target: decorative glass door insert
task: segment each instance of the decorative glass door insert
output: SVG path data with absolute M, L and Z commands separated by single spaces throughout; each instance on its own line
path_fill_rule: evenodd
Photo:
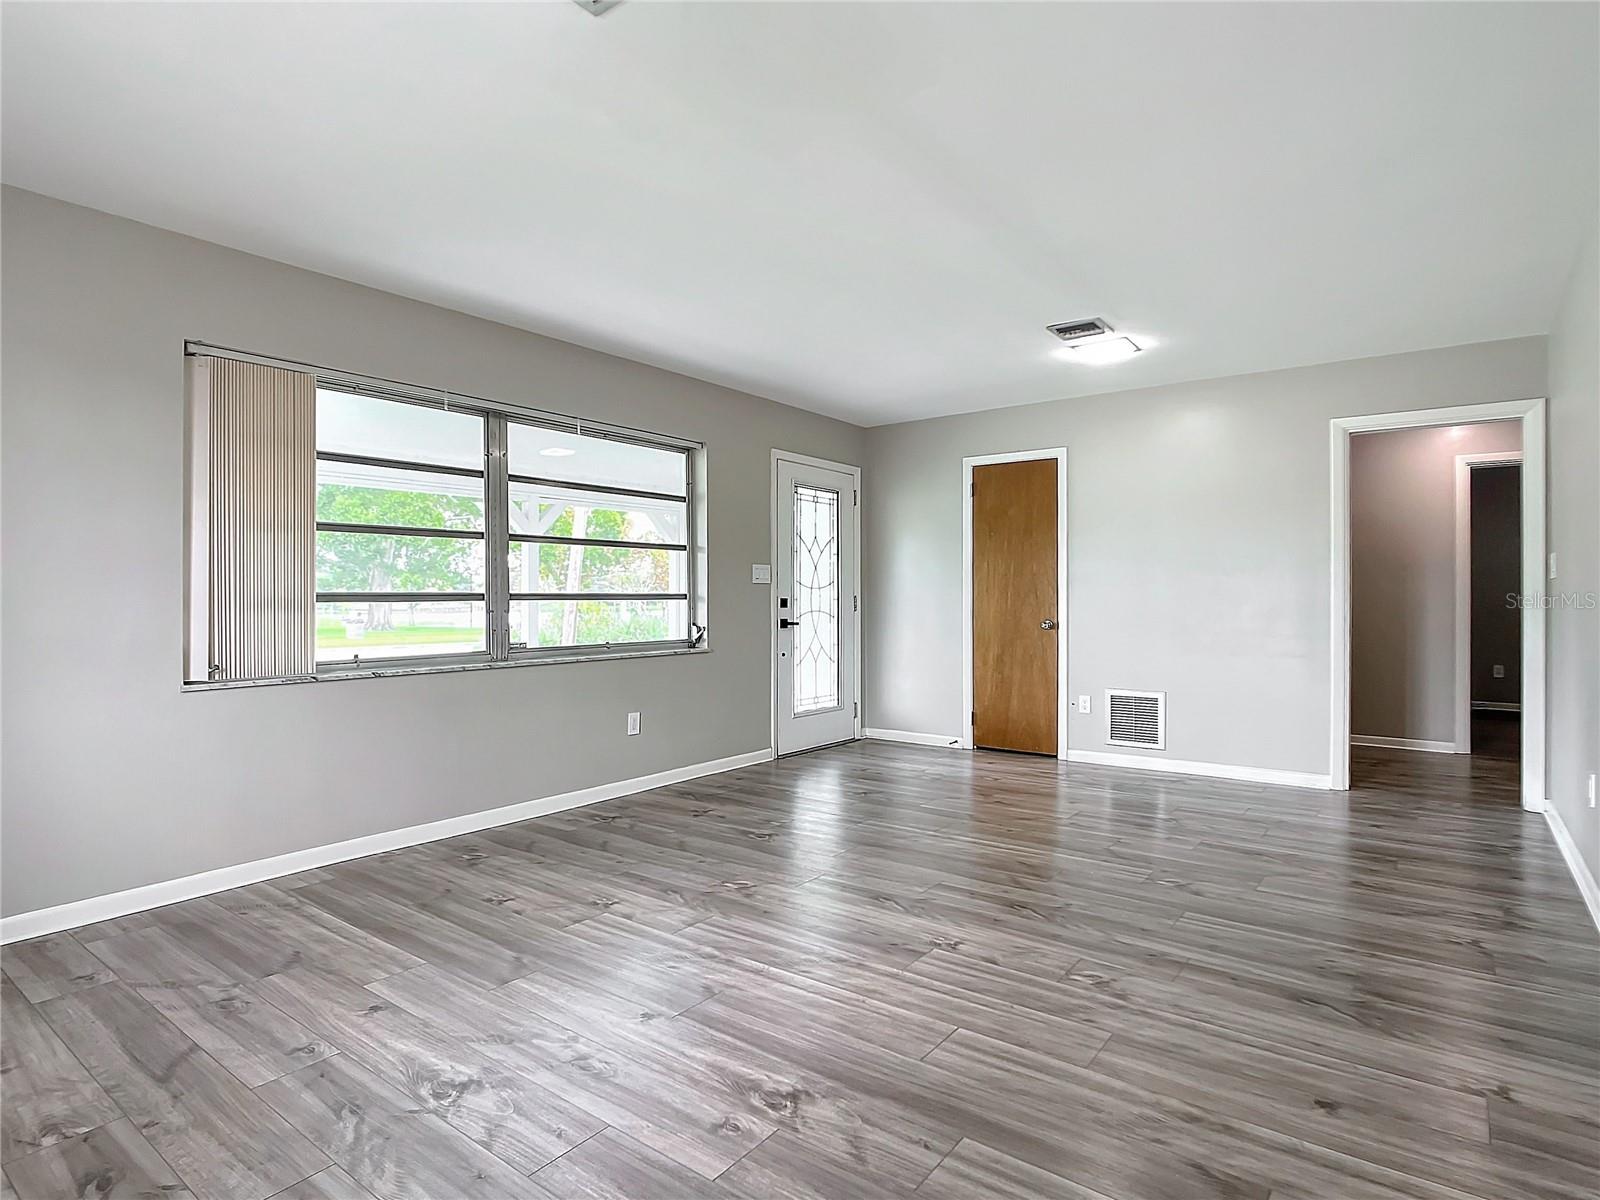
M 794 712 L 798 715 L 840 707 L 840 659 L 839 492 L 797 481 L 794 488 L 793 574 L 795 619 L 794 658 Z

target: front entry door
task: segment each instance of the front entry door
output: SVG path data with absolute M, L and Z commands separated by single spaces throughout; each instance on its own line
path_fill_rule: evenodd
M 786 755 L 856 737 L 856 612 L 858 601 L 855 576 L 856 490 L 852 474 L 779 458 L 776 465 L 777 541 L 773 581 L 776 597 L 776 750 Z
M 972 548 L 973 746 L 1055 755 L 1058 749 L 1058 472 L 1058 462 L 1053 458 L 974 466 L 972 478 Z

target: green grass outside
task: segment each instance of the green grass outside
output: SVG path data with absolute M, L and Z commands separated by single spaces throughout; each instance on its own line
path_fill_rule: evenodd
M 384 631 L 372 631 L 361 637 L 349 638 L 342 623 L 325 621 L 317 623 L 316 642 L 319 647 L 333 647 L 348 646 L 354 648 L 366 646 L 422 645 L 444 643 L 462 643 L 482 640 L 482 631 L 471 627 L 456 627 L 410 626 Z
M 322 649 L 348 649 L 357 653 L 363 648 L 473 643 L 482 646 L 483 630 L 459 626 L 405 626 L 385 631 L 369 631 L 365 636 L 350 638 L 342 622 L 323 620 L 316 625 L 316 646 Z M 635 641 L 666 638 L 665 619 L 646 619 L 636 622 L 600 621 L 597 629 L 587 621 L 580 621 L 578 644 L 588 645 L 608 640 Z M 543 645 L 561 644 L 554 636 Z

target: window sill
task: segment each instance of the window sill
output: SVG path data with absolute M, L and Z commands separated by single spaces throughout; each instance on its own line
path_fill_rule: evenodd
M 182 692 L 205 692 L 305 684 L 318 684 L 342 681 L 463 672 L 475 672 L 555 665 L 698 655 L 711 653 L 709 644 L 697 647 L 632 651 L 613 651 L 601 654 L 583 654 L 515 659 L 504 661 L 342 669 L 315 675 L 218 682 L 186 682 L 179 685 Z

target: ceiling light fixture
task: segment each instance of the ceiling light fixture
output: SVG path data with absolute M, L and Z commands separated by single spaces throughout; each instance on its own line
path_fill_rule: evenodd
M 555 446 L 551 446 L 543 449 L 539 452 L 542 456 L 551 457 L 568 457 L 574 455 L 577 451 L 571 448 Z
M 1141 352 L 1141 347 L 1130 338 L 1118 334 L 1087 339 L 1069 344 L 1056 351 L 1057 356 L 1067 361 L 1090 365 L 1110 365 L 1126 361 Z

